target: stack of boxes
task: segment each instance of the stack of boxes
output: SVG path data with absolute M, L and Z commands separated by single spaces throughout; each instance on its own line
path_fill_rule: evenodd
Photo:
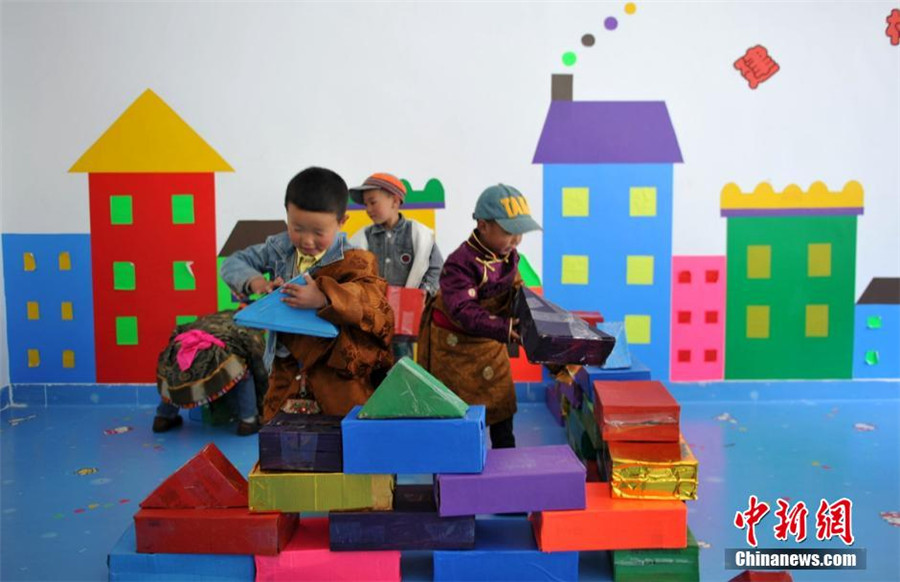
M 261 513 L 252 512 L 248 506 L 248 483 L 214 444 L 209 444 L 152 492 L 140 505 L 141 509 L 134 515 L 134 524 L 126 531 L 109 557 L 110 580 L 209 580 L 243 580 L 252 579 L 254 555 L 275 555 L 286 547 L 297 526 L 297 514 L 274 511 Z
M 588 509 L 584 512 L 544 512 L 535 516 L 535 530 L 541 549 L 546 551 L 581 550 L 613 550 L 614 580 L 699 580 L 699 558 L 697 542 L 687 527 L 685 501 L 696 499 L 698 464 L 680 433 L 679 421 L 680 407 L 661 383 L 653 381 L 594 381 L 592 388 L 594 406 L 592 417 L 585 415 L 587 399 L 571 413 L 585 427 L 584 440 L 598 443 L 598 465 L 604 482 L 588 483 Z

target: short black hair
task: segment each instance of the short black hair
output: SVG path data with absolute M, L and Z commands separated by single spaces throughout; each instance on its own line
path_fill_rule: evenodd
M 291 179 L 287 186 L 285 197 L 285 209 L 289 203 L 302 210 L 314 212 L 327 212 L 334 213 L 339 220 L 343 219 L 348 203 L 349 191 L 346 183 L 336 172 L 320 167 L 309 167 L 300 172 Z

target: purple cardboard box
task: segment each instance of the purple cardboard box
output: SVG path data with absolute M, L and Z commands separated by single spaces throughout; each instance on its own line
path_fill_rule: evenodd
M 484 471 L 479 474 L 438 474 L 435 480 L 435 492 L 438 502 L 439 516 L 448 516 L 552 510 L 572 510 L 585 508 L 585 493 L 586 469 L 567 445 L 550 446 L 495 449 L 488 450 Z
M 562 382 L 558 382 L 559 388 L 561 393 L 569 402 L 572 407 L 580 409 L 583 401 L 583 397 L 581 388 L 577 383 L 567 384 Z

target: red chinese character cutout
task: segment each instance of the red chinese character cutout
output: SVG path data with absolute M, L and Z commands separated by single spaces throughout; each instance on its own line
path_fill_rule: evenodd
M 800 501 L 789 511 L 790 504 L 783 499 L 779 498 L 777 504 L 779 508 L 774 514 L 780 522 L 773 528 L 776 539 L 784 541 L 787 540 L 788 534 L 792 535 L 798 543 L 806 540 L 806 520 L 808 515 L 808 511 L 804 502 Z
M 754 495 L 751 495 L 748 500 L 749 506 L 748 510 L 744 512 L 736 512 L 734 520 L 734 525 L 739 529 L 747 529 L 747 542 L 750 546 L 757 547 L 757 542 L 755 531 L 755 527 L 768 512 L 770 508 L 768 504 L 764 502 L 758 502 L 758 498 Z
M 750 89 L 756 89 L 759 84 L 765 81 L 779 71 L 780 67 L 769 55 L 767 49 L 758 45 L 747 50 L 744 56 L 735 61 L 734 67 L 740 71 L 742 75 L 749 83 Z
M 896 45 L 900 44 L 900 9 L 893 9 L 890 14 L 886 19 L 888 25 L 885 33 L 890 39 L 892 45 Z
M 837 536 L 848 546 L 853 544 L 854 538 L 852 532 L 851 516 L 852 510 L 852 501 L 846 498 L 842 498 L 830 505 L 822 498 L 816 516 L 816 536 L 818 540 L 829 540 L 833 537 Z

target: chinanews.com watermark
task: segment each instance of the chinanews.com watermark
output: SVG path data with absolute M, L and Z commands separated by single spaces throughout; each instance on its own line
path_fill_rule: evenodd
M 792 569 L 866 569 L 866 550 L 859 548 L 833 549 L 819 548 L 811 549 L 789 548 L 758 548 L 756 529 L 771 509 L 768 503 L 761 501 L 754 495 L 749 495 L 747 510 L 735 512 L 733 524 L 737 529 L 745 531 L 747 548 L 725 548 L 725 569 L 779 570 Z M 815 513 L 815 539 L 820 541 L 839 540 L 847 547 L 854 544 L 852 529 L 852 500 L 842 498 L 832 503 L 822 498 Z M 778 498 L 776 502 L 777 508 L 773 513 L 777 521 L 772 530 L 776 540 L 787 542 L 792 538 L 798 544 L 807 539 L 807 519 L 810 513 L 804 501 L 800 501 L 792 506 L 789 499 Z

